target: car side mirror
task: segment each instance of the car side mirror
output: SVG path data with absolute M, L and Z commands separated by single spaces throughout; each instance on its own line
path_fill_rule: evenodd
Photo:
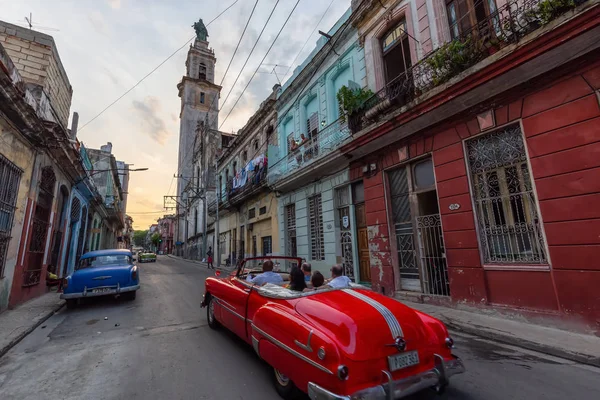
M 221 273 L 221 272 L 220 270 L 216 270 L 215 272 L 215 276 L 220 277 Z

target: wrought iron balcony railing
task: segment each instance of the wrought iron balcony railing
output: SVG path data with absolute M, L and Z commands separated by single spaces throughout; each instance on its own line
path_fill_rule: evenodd
M 346 122 L 339 119 L 321 130 L 303 143 L 297 148 L 278 160 L 273 165 L 269 167 L 267 177 L 268 184 L 273 184 L 290 174 L 296 171 L 306 167 L 341 146 L 351 135 L 350 131 Z
M 385 87 L 368 99 L 358 111 L 349 116 L 349 126 L 354 133 L 382 119 L 390 111 L 406 105 L 423 94 L 448 81 L 462 72 L 507 46 L 518 42 L 521 38 L 584 2 L 586 0 L 508 0 L 508 2 L 470 29 L 461 33 L 458 37 L 435 50 L 392 81 L 387 83 Z

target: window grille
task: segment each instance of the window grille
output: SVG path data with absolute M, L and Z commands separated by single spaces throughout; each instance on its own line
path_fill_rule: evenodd
M 272 236 L 262 237 L 262 255 L 265 256 L 272 254 Z
M 287 238 L 287 245 L 286 251 L 287 255 L 294 257 L 297 256 L 296 228 L 295 204 L 290 204 L 285 207 L 285 215 Z
M 537 210 L 537 205 L 532 186 L 522 134 L 519 126 L 515 125 L 471 140 L 466 142 L 471 184 L 479 227 L 480 246 L 484 255 L 484 262 L 488 263 L 513 264 L 517 263 L 540 264 L 547 263 L 541 225 Z
M 3 156 L 0 154 L 0 181 L 3 183 L 0 186 L 0 278 L 4 276 L 4 268 L 6 260 L 6 254 L 11 237 L 11 233 L 16 205 L 20 180 L 23 171 Z
M 255 218 L 256 210 L 255 208 L 252 208 L 248 210 L 248 219 L 250 219 Z
M 266 206 L 264 206 L 260 208 L 259 211 L 259 215 L 267 214 L 266 213 L 267 211 Z
M 311 249 L 311 260 L 325 260 L 323 226 L 323 220 L 321 198 L 321 194 L 308 198 L 309 214 L 310 237 Z

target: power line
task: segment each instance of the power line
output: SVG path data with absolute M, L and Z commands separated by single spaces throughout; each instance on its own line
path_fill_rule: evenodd
M 246 24 L 238 42 L 222 78 L 219 86 L 222 86 L 239 47 L 249 24 L 252 17 L 258 4 L 259 0 L 257 0 L 254 6 Z M 178 165 L 178 175 L 181 169 L 181 166 L 185 164 L 191 152 L 195 151 L 195 143 L 194 146 L 189 147 L 185 155 L 182 160 Z M 211 109 L 214 107 L 215 103 L 219 96 L 214 96 L 209 109 Z M 209 123 L 208 122 L 208 112 L 205 118 L 205 124 Z
M 157 66 L 153 69 L 141 79 L 133 86 L 106 107 L 98 114 L 91 119 L 78 129 L 79 132 L 85 128 L 88 125 L 99 117 L 106 111 L 119 101 L 138 86 L 146 79 L 157 70 L 177 53 L 185 47 L 196 36 L 193 36 L 184 43 L 181 47 L 176 50 Z M 221 16 L 238 2 L 240 0 L 236 0 L 219 14 L 205 26 L 207 27 L 213 22 Z
M 287 18 L 271 44 L 265 55 L 257 67 L 252 76 L 231 109 L 229 111 L 227 115 L 221 124 L 220 123 L 219 130 L 228 118 L 231 113 L 249 86 L 257 72 L 260 67 L 265 60 L 271 50 L 285 27 L 290 19 L 293 13 L 301 0 L 297 0 L 293 8 L 289 14 Z
M 322 15 L 320 19 L 317 23 L 300 50 L 295 57 L 288 68 L 283 78 L 285 78 L 289 72 L 289 70 L 293 67 L 295 62 L 302 52 L 314 33 L 324 18 L 327 12 L 328 12 L 335 0 L 332 0 L 329 5 L 325 11 Z
M 231 87 L 225 99 L 221 105 L 221 109 L 227 101 L 236 84 L 240 77 L 244 69 L 247 64 L 266 28 L 280 0 L 277 0 L 271 12 L 260 33 L 254 44 L 243 65 L 239 73 Z

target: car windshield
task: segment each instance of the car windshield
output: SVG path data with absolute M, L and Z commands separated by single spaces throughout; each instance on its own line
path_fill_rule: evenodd
M 131 256 L 127 255 L 100 255 L 102 256 L 90 257 L 81 260 L 79 264 L 76 269 L 78 270 L 88 268 L 116 265 L 132 265 L 132 260 Z
M 299 259 L 295 258 L 285 258 L 271 257 L 267 256 L 263 258 L 258 257 L 258 258 L 247 259 L 240 267 L 238 275 L 240 277 L 244 277 L 250 272 L 262 272 L 263 263 L 269 260 L 273 262 L 274 265 L 273 272 L 289 273 L 293 266 L 299 266 Z

